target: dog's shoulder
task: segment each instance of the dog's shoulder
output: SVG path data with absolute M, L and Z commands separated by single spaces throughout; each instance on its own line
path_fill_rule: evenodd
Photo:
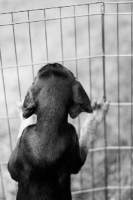
M 68 123 L 66 130 L 63 131 L 63 138 L 65 142 L 65 148 L 71 151 L 72 150 L 74 149 L 77 142 L 77 140 L 78 136 L 75 128 L 72 124 Z
M 33 124 L 28 126 L 23 130 L 22 135 L 20 139 L 20 147 L 18 147 L 22 149 L 21 150 L 24 154 L 24 152 L 28 153 L 27 149 L 28 151 L 30 149 L 30 145 L 31 141 L 35 141 L 34 138 L 35 140 L 36 126 L 37 125 Z
M 77 135 L 76 130 L 74 126 L 71 124 L 69 122 L 65 128 L 64 126 L 62 131 L 63 133 L 64 138 L 66 134 L 66 136 L 67 138 L 73 142 L 74 142 L 75 138 L 76 140 Z
M 43 139 L 39 137 L 39 135 L 36 131 L 36 127 L 35 125 L 31 125 L 29 126 L 24 130 L 21 138 L 22 142 L 21 148 L 23 153 L 23 156 L 28 158 L 28 161 L 34 162 L 35 166 L 37 163 L 41 163 L 38 165 L 41 165 L 45 163 L 49 163 L 50 165 L 55 162 L 63 156 L 63 155 L 68 154 L 68 153 L 73 151 L 75 147 L 75 145 L 77 141 L 77 134 L 75 129 L 73 125 L 69 124 L 67 124 L 61 131 L 58 137 L 49 138 L 48 135 L 47 137 L 44 130 L 44 137 Z

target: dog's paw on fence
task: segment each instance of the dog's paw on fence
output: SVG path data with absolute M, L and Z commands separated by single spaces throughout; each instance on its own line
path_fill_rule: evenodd
M 105 101 L 104 98 L 99 98 L 98 100 L 94 100 L 92 103 L 93 114 L 92 114 L 95 119 L 96 120 L 98 124 L 100 124 L 104 117 L 107 113 L 109 109 L 109 101 Z

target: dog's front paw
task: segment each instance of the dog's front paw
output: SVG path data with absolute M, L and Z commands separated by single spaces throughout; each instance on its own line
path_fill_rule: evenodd
M 106 101 L 102 98 L 98 99 L 97 101 L 95 100 L 92 102 L 93 116 L 97 122 L 99 124 L 100 124 L 104 117 L 107 113 L 109 108 L 109 101 Z

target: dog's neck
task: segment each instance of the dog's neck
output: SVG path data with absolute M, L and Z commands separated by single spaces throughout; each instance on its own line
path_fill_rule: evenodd
M 37 116 L 37 128 L 41 129 L 42 128 L 46 130 L 47 129 L 59 129 L 65 125 L 66 123 L 67 125 L 68 113 L 70 101 L 69 100 L 70 93 L 70 89 L 64 85 L 62 86 L 61 82 L 55 77 L 53 76 L 50 80 L 49 82 L 49 78 L 47 83 L 46 81 L 46 84 L 41 90 L 38 97 L 37 102 L 36 113 L 35 113 Z M 56 88 L 55 86 L 56 84 Z
M 39 108 L 36 113 L 37 117 L 37 129 L 39 130 L 44 129 L 46 132 L 46 130 L 49 131 L 49 129 L 53 130 L 57 130 L 62 128 L 63 127 L 68 123 L 68 114 L 67 110 L 60 105 L 60 107 L 56 104 L 55 104 L 54 108 L 52 104 L 50 104 L 45 107 L 42 108 L 42 106 L 40 110 Z

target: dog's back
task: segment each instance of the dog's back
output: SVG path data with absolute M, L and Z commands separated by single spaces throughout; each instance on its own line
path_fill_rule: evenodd
M 23 116 L 26 118 L 30 116 L 34 113 L 37 115 L 37 124 L 28 126 L 24 131 L 16 147 L 11 156 L 8 166 L 12 178 L 18 182 L 18 191 L 17 200 L 45 200 L 43 199 L 52 200 L 71 200 L 70 183 L 70 173 L 77 173 L 83 164 L 82 160 L 80 160 L 80 153 L 78 139 L 77 135 L 73 126 L 67 122 L 68 112 L 73 118 L 85 109 L 84 111 L 91 112 L 90 102 L 86 94 L 81 85 L 77 82 L 72 74 L 65 68 L 58 64 L 53 64 L 42 68 L 39 72 L 27 94 L 23 106 Z
M 32 199 L 32 200 L 37 199 L 60 200 L 60 199 L 67 200 L 71 199 L 70 186 L 70 176 L 75 154 L 76 139 L 76 135 L 68 138 L 66 136 L 63 138 L 56 138 L 57 142 L 55 141 L 51 141 L 45 142 L 43 147 L 43 143 L 40 138 L 40 140 L 36 141 L 36 137 L 33 132 L 34 127 L 29 127 L 23 132 L 22 140 L 26 142 L 22 146 L 21 154 L 21 158 L 25 162 L 20 164 L 25 168 L 23 172 L 20 176 L 21 176 L 19 183 L 18 200 L 23 199 L 27 200 Z M 65 131 L 66 134 L 73 134 L 71 127 L 68 127 L 69 132 Z M 29 140 L 26 136 L 26 134 L 29 134 Z M 27 142 L 28 144 L 26 149 L 25 145 Z M 38 145 L 35 146 L 35 142 L 37 142 Z

